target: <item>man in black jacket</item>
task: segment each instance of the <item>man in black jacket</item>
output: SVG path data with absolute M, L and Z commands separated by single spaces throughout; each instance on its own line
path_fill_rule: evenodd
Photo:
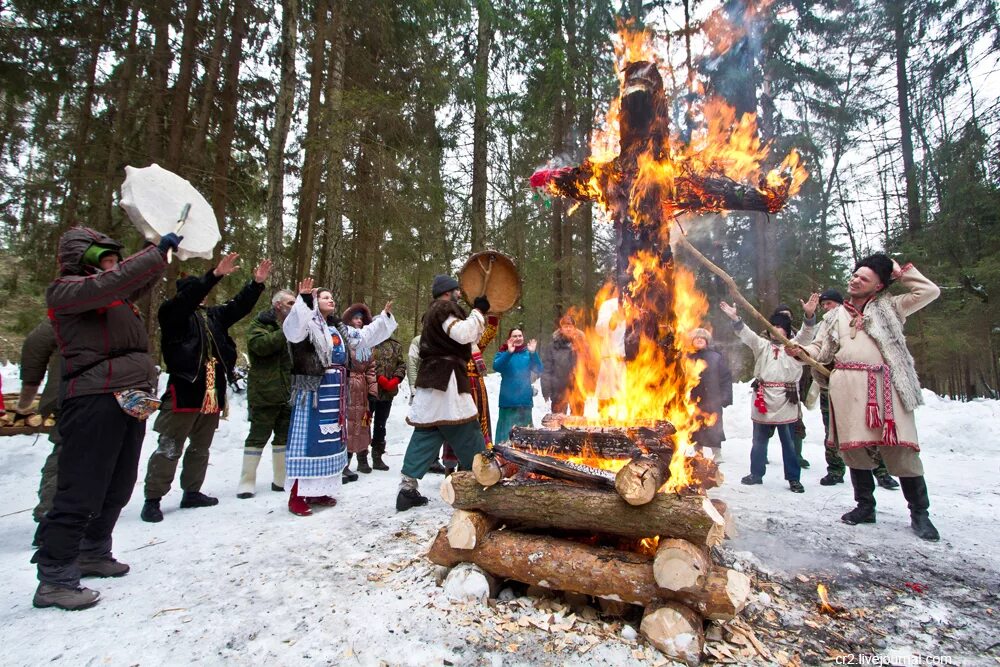
M 169 490 L 187 439 L 189 444 L 185 453 L 180 484 L 183 492 L 181 508 L 206 507 L 218 504 L 218 499 L 201 493 L 209 459 L 209 449 L 225 403 L 227 380 L 232 377 L 237 357 L 236 343 L 229 334 L 229 329 L 240 320 L 250 314 L 262 293 L 271 269 L 271 260 L 264 260 L 256 269 L 253 277 L 235 297 L 222 305 L 205 307 L 204 302 L 212 289 L 221 279 L 237 270 L 238 254 L 232 253 L 221 260 L 218 266 L 200 278 L 186 277 L 177 280 L 177 295 L 161 304 L 158 312 L 163 356 L 170 377 L 154 427 L 159 434 L 158 446 L 150 458 L 145 479 L 145 502 L 140 517 L 147 522 L 162 522 L 161 499 Z

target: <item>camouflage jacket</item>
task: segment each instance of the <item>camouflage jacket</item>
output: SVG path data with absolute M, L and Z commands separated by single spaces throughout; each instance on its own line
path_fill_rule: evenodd
M 376 376 L 383 376 L 390 379 L 394 377 L 401 380 L 405 378 L 407 369 L 401 343 L 393 338 L 389 338 L 373 348 L 372 357 L 375 368 Z M 391 401 L 398 393 L 398 387 L 390 392 L 385 391 L 380 385 L 378 395 L 378 401 Z

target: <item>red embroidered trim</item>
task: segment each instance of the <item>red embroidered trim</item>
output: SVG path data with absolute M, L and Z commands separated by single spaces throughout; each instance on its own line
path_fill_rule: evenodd
M 863 371 L 867 372 L 867 385 L 866 424 L 868 428 L 873 429 L 883 428 L 883 445 L 894 446 L 899 444 L 895 423 L 892 402 L 891 368 L 885 364 L 867 364 L 859 362 L 837 362 L 834 369 Z M 877 390 L 877 375 L 880 371 L 882 375 L 883 412 L 881 419 L 878 413 Z
M 893 445 L 887 445 L 882 441 L 855 441 L 843 442 L 838 445 L 841 450 L 847 450 L 868 447 L 901 446 L 909 448 L 919 452 L 920 448 L 918 444 L 913 442 L 896 440 L 898 441 Z

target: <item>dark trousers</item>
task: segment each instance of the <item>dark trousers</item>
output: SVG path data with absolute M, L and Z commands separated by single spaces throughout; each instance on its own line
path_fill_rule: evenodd
M 785 479 L 789 481 L 800 481 L 800 468 L 794 446 L 793 433 L 794 423 L 788 424 L 771 425 L 754 422 L 753 427 L 750 473 L 754 476 L 762 478 L 766 471 L 767 451 L 768 443 L 773 433 L 777 431 L 782 450 Z
M 199 492 L 206 476 L 209 459 L 209 449 L 220 419 L 220 413 L 206 414 L 191 412 L 172 411 L 169 404 L 165 401 L 154 423 L 154 430 L 159 433 L 158 446 L 149 459 L 144 490 L 145 499 L 159 500 L 170 490 L 182 452 L 184 453 L 180 484 L 184 492 Z M 189 441 L 188 447 L 184 447 L 185 441 Z
M 31 560 L 38 565 L 38 577 L 41 582 L 76 587 L 79 583 L 78 557 L 81 553 L 95 557 L 105 556 L 111 552 L 111 537 L 122 508 L 127 504 L 136 481 L 145 423 L 125 413 L 111 393 L 67 399 L 63 404 L 60 420 L 60 430 L 63 440 L 58 463 L 58 485 L 52 508 L 42 520 L 38 535 L 41 546 Z
M 574 398 L 570 399 L 568 390 L 552 394 L 551 411 L 554 414 L 565 414 L 568 407 L 570 415 L 579 416 L 583 416 L 584 406 L 584 400 L 574 394 Z
M 36 522 L 40 522 L 46 513 L 52 508 L 52 504 L 58 485 L 58 461 L 61 450 L 61 442 L 54 445 L 53 449 L 47 457 L 41 471 L 41 479 L 38 492 L 39 501 L 33 512 L 33 516 Z
M 249 411 L 250 428 L 245 443 L 245 447 L 251 449 L 264 449 L 273 434 L 272 449 L 284 451 L 286 445 L 291 416 L 291 406 L 283 404 L 275 406 L 250 406 Z
M 485 450 L 485 440 L 478 421 L 471 421 L 466 423 L 454 425 L 445 425 L 427 428 L 415 428 L 406 451 L 401 472 L 405 476 L 420 479 L 425 475 L 430 465 L 436 461 L 442 444 L 446 441 L 451 445 L 463 470 L 470 470 L 474 455 Z
M 372 439 L 373 445 L 379 443 L 384 444 L 386 439 L 386 424 L 389 417 L 392 405 L 392 398 L 388 400 L 371 400 L 369 401 L 373 415 L 373 432 Z

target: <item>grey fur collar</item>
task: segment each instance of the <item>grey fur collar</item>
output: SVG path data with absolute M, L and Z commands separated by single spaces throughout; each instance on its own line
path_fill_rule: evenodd
M 912 412 L 918 406 L 924 403 L 914 360 L 907 347 L 903 328 L 904 318 L 896 309 L 889 294 L 884 293 L 868 303 L 864 310 L 863 329 L 875 342 L 885 362 L 891 369 L 893 385 L 905 410 Z M 834 309 L 823 318 L 829 322 L 831 337 L 835 338 L 838 332 L 834 322 L 840 309 Z M 819 355 L 821 360 L 828 354 L 833 351 L 822 350 Z

